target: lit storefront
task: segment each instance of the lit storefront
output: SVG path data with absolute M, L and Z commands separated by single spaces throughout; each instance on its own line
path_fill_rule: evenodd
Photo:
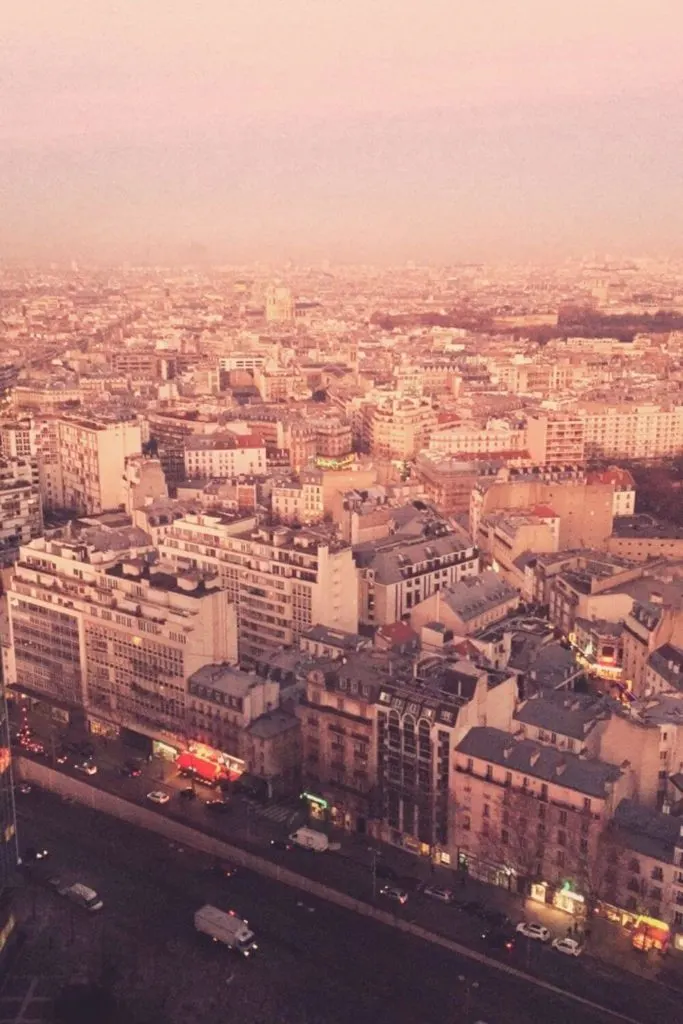
M 549 904 L 573 917 L 581 918 L 586 916 L 586 904 L 585 897 L 574 890 L 569 882 L 565 882 L 560 888 L 555 888 L 545 881 L 533 883 L 530 887 L 529 898 L 539 903 Z
M 574 651 L 577 663 L 591 675 L 610 683 L 617 683 L 622 676 L 623 641 L 621 635 L 621 626 L 609 623 L 594 622 L 578 618 L 574 632 L 570 633 L 568 639 Z
M 632 940 L 633 948 L 646 952 L 652 949 L 663 952 L 670 946 L 670 930 L 668 925 L 660 920 L 643 916 L 639 916 L 636 921 L 633 929 Z
M 152 752 L 154 756 L 169 761 L 175 761 L 179 753 L 178 749 L 165 742 L 157 740 L 154 740 L 152 744 Z
M 90 716 L 88 720 L 89 731 L 92 735 L 108 739 L 118 739 L 120 734 L 120 728 L 116 725 L 110 723 Z
M 191 742 L 183 752 L 173 751 L 173 757 L 179 769 L 189 774 L 208 781 L 217 781 L 221 779 L 237 779 L 246 771 L 246 763 L 241 759 L 201 743 Z
M 301 793 L 301 799 L 306 802 L 308 806 L 309 816 L 313 819 L 319 821 L 327 820 L 330 813 L 330 806 L 328 801 L 324 798 L 311 792 L 306 791 Z

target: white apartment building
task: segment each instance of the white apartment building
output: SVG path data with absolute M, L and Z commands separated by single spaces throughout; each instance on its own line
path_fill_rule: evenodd
M 578 413 L 584 424 L 585 447 L 587 456 L 607 458 L 652 459 L 678 455 L 683 451 L 683 405 L 667 407 L 652 404 L 639 406 L 631 404 L 609 405 L 598 403 L 586 403 L 580 406 Z
M 527 446 L 526 431 L 522 425 L 512 425 L 504 421 L 491 420 L 484 426 L 469 424 L 461 424 L 433 432 L 429 440 L 429 450 L 442 454 L 489 453 L 512 452 L 521 453 L 525 451 Z
M 59 432 L 59 420 L 55 417 L 50 416 L 36 419 L 36 441 L 39 488 L 43 510 L 53 510 L 64 507 L 63 494 L 63 482 L 60 455 Z
M 194 435 L 186 441 L 184 455 L 186 478 L 191 479 L 233 479 L 240 476 L 264 475 L 266 471 L 266 449 L 263 440 L 254 434 L 225 434 L 206 436 Z
M 124 476 L 127 457 L 141 453 L 142 443 L 140 423 L 129 421 L 110 422 L 75 418 L 59 419 L 58 432 L 59 457 L 61 468 L 64 507 L 89 515 L 96 515 L 108 510 L 115 510 L 124 503 Z
M 585 460 L 586 448 L 584 436 L 585 424 L 578 414 L 568 413 L 551 413 L 528 416 L 526 429 L 527 447 L 531 461 L 537 465 L 557 465 L 562 466 L 582 464 Z
M 264 366 L 268 357 L 264 352 L 235 352 L 219 358 L 219 370 L 224 372 L 245 371 L 253 373 L 256 370 Z
M 430 403 L 408 398 L 386 398 L 365 408 L 362 420 L 362 441 L 368 451 L 381 458 L 392 459 L 403 459 L 413 457 L 417 451 L 426 446 L 437 421 L 436 413 Z
M 274 516 L 283 523 L 308 525 L 321 522 L 325 514 L 321 474 L 309 474 L 303 473 L 300 479 L 279 481 L 273 484 L 271 495 L 271 505 Z
M 169 574 L 154 564 L 149 536 L 135 526 L 109 531 L 97 525 L 69 539 L 52 540 L 40 539 L 22 547 L 9 591 L 8 607 L 11 642 L 4 665 L 8 685 L 76 716 L 86 716 L 93 730 L 115 735 L 124 729 L 180 748 L 186 735 L 187 679 L 203 665 L 237 660 L 237 630 L 235 610 L 216 578 L 195 572 Z
M 240 656 L 256 658 L 277 648 L 296 644 L 300 635 L 316 623 L 355 634 L 358 624 L 358 579 L 351 548 L 322 532 L 259 526 L 256 517 L 236 518 L 216 513 L 186 516 L 173 522 L 160 540 L 160 553 L 163 560 L 181 572 L 185 568 L 217 573 L 221 584 L 238 606 Z

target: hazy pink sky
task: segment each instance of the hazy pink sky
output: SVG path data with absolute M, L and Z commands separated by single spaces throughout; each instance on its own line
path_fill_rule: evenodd
M 5 257 L 32 253 L 119 256 L 178 254 L 195 241 L 219 259 L 306 258 L 451 260 L 584 252 L 595 248 L 621 252 L 681 250 L 683 199 L 683 100 L 680 41 L 683 36 L 683 0 L 471 0 L 185 0 L 25 0 L 4 9 L 0 41 L 0 241 Z

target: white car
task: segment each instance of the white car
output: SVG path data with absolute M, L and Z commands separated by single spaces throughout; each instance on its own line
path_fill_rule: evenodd
M 147 794 L 147 798 L 149 801 L 158 805 L 163 805 L 169 802 L 170 796 L 166 793 L 162 791 L 153 791 Z
M 577 940 L 567 937 L 553 940 L 552 944 L 552 948 L 566 955 L 577 957 L 582 954 L 582 946 Z
M 437 886 L 427 885 L 423 889 L 422 891 L 424 895 L 436 900 L 449 904 L 453 902 L 454 896 L 453 892 L 450 889 Z
M 78 771 L 82 772 L 89 776 L 97 774 L 98 770 L 97 766 L 91 762 L 85 761 L 87 762 L 78 763 L 74 765 L 74 769 Z
M 548 942 L 551 938 L 551 932 L 545 927 L 537 923 L 523 922 L 517 923 L 516 931 L 528 938 L 542 942 Z

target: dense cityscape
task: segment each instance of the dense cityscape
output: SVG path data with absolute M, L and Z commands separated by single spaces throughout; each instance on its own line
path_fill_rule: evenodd
M 447 977 L 462 1020 L 528 1021 L 526 999 L 505 986 L 554 985 L 584 1002 L 556 1005 L 556 1020 L 650 1019 L 645 1009 L 667 1004 L 683 971 L 683 524 L 653 513 L 655 469 L 660 503 L 678 492 L 683 427 L 683 264 L 588 260 L 550 268 L 466 266 L 371 271 L 366 268 L 70 269 L 4 268 L 0 281 L 2 348 L 2 665 L 6 702 L 2 787 L 3 955 L 31 956 L 48 940 L 58 975 L 65 926 L 88 983 L 128 1001 L 127 1020 L 176 1020 L 173 1006 L 145 1003 L 177 962 L 220 979 L 176 1000 L 186 1019 L 213 1021 L 224 997 L 253 1008 L 253 972 L 276 994 L 286 981 L 311 994 L 301 955 L 340 989 L 327 1016 L 296 994 L 289 1008 L 238 1011 L 244 1020 L 331 1021 L 378 1019 L 413 1019 L 420 1006 L 385 964 L 362 985 L 335 975 L 345 962 L 334 946 L 349 940 L 370 952 L 404 942 L 433 975 L 431 999 Z M 134 849 L 164 881 L 158 892 L 119 893 Z M 199 931 L 256 962 L 222 967 L 197 942 Z M 116 948 L 142 942 L 149 964 L 122 968 Z M 461 958 L 456 969 L 443 967 L 444 944 Z M 72 907 L 103 911 L 96 926 Z M 514 982 L 495 967 L 515 967 Z

